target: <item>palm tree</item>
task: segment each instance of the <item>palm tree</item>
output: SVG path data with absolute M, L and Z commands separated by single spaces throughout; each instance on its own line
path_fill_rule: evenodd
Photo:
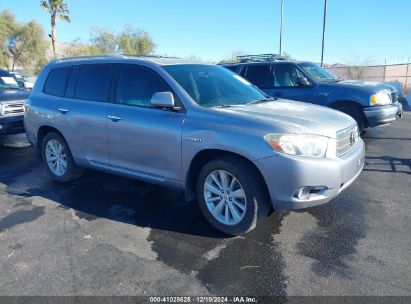
M 45 1 L 40 1 L 40 5 L 51 15 L 51 36 L 49 35 L 51 38 L 52 45 L 54 57 L 56 57 L 56 39 L 57 41 L 56 32 L 56 22 L 57 18 L 65 21 L 70 22 L 69 12 L 67 4 L 65 4 L 63 0 L 43 0 Z

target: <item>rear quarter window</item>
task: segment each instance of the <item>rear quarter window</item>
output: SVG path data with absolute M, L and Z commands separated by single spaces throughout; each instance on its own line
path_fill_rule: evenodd
M 71 69 L 71 67 L 65 67 L 63 68 L 56 68 L 51 70 L 46 81 L 43 92 L 50 95 L 59 96 L 63 96 L 66 84 L 67 79 Z

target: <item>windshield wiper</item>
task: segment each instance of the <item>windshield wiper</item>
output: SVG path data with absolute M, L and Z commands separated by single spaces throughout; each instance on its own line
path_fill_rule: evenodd
M 230 104 L 221 104 L 213 106 L 214 107 L 228 108 L 234 106 Z
M 344 79 L 338 78 L 336 79 L 331 79 L 324 82 L 330 83 L 339 82 L 343 80 Z
M 249 105 L 261 103 L 270 101 L 274 101 L 278 99 L 277 98 L 273 98 L 272 97 L 268 98 L 262 98 L 251 101 L 245 104 Z

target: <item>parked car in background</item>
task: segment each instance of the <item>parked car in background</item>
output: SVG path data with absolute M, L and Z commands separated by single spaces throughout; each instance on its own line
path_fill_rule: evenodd
M 23 76 L 18 73 L 14 72 L 9 72 L 16 81 L 20 87 L 21 88 L 26 89 L 31 91 L 34 85 L 32 82 L 30 82 L 23 77 Z
M 24 131 L 23 119 L 24 117 L 24 101 L 30 96 L 30 92 L 24 89 L 21 89 L 11 74 L 4 70 L 0 70 L 0 135 L 5 135 L 23 133 Z
M 392 85 L 374 82 L 350 80 L 341 80 L 330 72 L 311 62 L 290 61 L 273 54 L 238 56 L 239 63 L 231 64 L 223 64 L 223 66 L 237 73 L 245 78 L 270 96 L 312 103 L 333 108 L 345 113 L 355 119 L 360 130 L 371 127 L 392 123 L 402 116 L 402 105 L 397 101 L 398 93 Z
M 237 235 L 253 229 L 258 222 L 269 214 L 270 207 L 279 210 L 292 210 L 324 204 L 346 189 L 360 175 L 364 162 L 364 142 L 359 138 L 357 125 L 352 118 L 332 109 L 294 101 L 274 100 L 235 73 L 216 65 L 188 63 L 178 59 L 107 55 L 56 59 L 45 67 L 38 78 L 26 106 L 25 127 L 28 140 L 41 151 L 48 172 L 55 181 L 66 182 L 81 175 L 81 167 L 88 167 L 174 188 L 185 192 L 187 201 L 197 197 L 201 211 L 211 225 L 228 234 Z

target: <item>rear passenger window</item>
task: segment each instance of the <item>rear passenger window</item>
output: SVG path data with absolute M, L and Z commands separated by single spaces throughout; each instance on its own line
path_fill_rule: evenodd
M 44 93 L 51 95 L 58 96 L 63 96 L 67 79 L 68 76 L 71 69 L 71 67 L 65 67 L 63 68 L 56 68 L 51 70 L 47 79 L 44 89 Z
M 85 65 L 79 67 L 79 69 L 76 83 L 75 96 L 76 99 L 88 100 L 106 102 L 110 86 L 111 80 L 111 75 L 112 65 Z
M 245 78 L 253 84 L 258 87 L 261 88 L 271 87 L 272 85 L 272 81 L 270 81 L 272 78 L 270 65 L 266 64 L 257 64 L 253 65 L 248 65 L 246 73 Z
M 152 71 L 146 68 L 133 65 L 119 65 L 116 89 L 115 95 L 116 103 L 135 106 L 151 107 L 151 99 L 154 93 L 161 92 L 170 91 L 170 90 L 163 80 Z

